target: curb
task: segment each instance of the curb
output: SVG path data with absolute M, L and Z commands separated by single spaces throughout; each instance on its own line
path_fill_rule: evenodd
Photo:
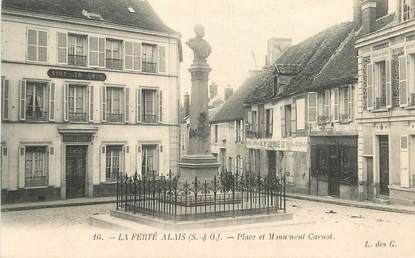
M 63 203 L 56 203 L 50 204 L 44 203 L 46 204 L 32 205 L 25 206 L 7 207 L 3 207 L 1 208 L 1 212 L 15 211 L 32 210 L 36 209 L 53 208 L 79 206 L 95 205 L 102 204 L 114 203 L 116 202 L 115 198 L 114 200 L 100 200 L 87 202 L 83 202 Z
M 297 199 L 316 202 L 333 204 L 338 205 L 350 207 L 369 209 L 371 209 L 381 211 L 400 213 L 407 214 L 415 215 L 415 210 L 395 207 L 383 206 L 372 205 L 365 203 L 357 203 L 347 202 L 336 199 L 330 200 L 332 199 L 327 199 L 317 198 L 310 196 L 304 196 L 289 194 L 287 194 L 287 197 L 295 199 Z

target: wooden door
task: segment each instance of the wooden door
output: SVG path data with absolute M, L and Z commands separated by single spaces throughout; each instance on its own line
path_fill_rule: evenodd
M 86 156 L 87 146 L 67 146 L 66 149 L 66 194 L 67 198 L 72 198 L 85 197 L 86 181 Z
M 385 195 L 389 195 L 389 190 L 388 185 L 389 187 L 389 151 L 388 136 L 379 136 L 379 162 L 380 184 L 380 194 Z

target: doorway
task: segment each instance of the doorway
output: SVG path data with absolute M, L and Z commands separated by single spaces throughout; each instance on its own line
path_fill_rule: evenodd
M 373 162 L 373 158 L 369 157 L 367 159 L 366 157 L 366 162 L 367 180 L 367 198 L 368 200 L 372 200 L 373 196 Z
M 379 163 L 380 185 L 380 189 L 379 193 L 382 195 L 389 195 L 389 187 L 388 189 L 389 183 L 389 149 L 388 136 L 379 136 Z
M 74 198 L 85 197 L 86 189 L 86 162 L 87 146 L 81 146 L 76 145 L 74 146 L 67 146 L 66 149 L 66 196 L 69 200 L 69 198 Z
M 276 161 L 276 151 L 267 151 L 268 165 L 268 176 L 276 176 L 276 170 L 277 172 L 276 166 L 277 168 Z
M 338 146 L 330 145 L 329 147 L 328 160 L 329 164 L 328 183 L 328 195 L 331 196 L 336 197 L 340 197 L 340 193 L 339 174 L 340 169 L 339 164 L 339 156 L 338 154 L 339 150 Z

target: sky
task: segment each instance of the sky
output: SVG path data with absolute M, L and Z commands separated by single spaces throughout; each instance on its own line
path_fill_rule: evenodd
M 208 62 L 212 69 L 209 80 L 219 85 L 219 93 L 223 95 L 223 88 L 229 86 L 235 89 L 249 76 L 249 70 L 262 68 L 265 62 L 267 39 L 274 37 L 292 38 L 293 44 L 297 44 L 320 31 L 333 25 L 353 19 L 353 0 L 148 0 L 166 25 L 181 33 L 182 39 L 184 60 L 181 64 L 181 96 L 190 91 L 190 75 L 188 69 L 192 62 L 193 56 L 192 52 L 185 42 L 194 36 L 193 27 L 196 23 L 205 25 L 206 34 L 205 39 L 212 45 L 212 54 L 208 57 Z M 388 6 L 393 7 L 392 1 Z

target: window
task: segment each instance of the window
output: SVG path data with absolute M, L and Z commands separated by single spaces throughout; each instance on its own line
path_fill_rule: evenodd
M 25 156 L 25 187 L 31 187 L 48 186 L 48 163 L 47 146 L 24 146 Z
M 1 106 L 2 112 L 1 114 L 2 120 L 8 120 L 9 116 L 8 114 L 9 104 L 8 106 L 9 100 L 8 102 L 9 94 L 9 80 L 6 80 L 3 76 L 1 79 Z
M 401 6 L 402 18 L 401 16 L 402 21 L 406 21 L 414 18 L 415 16 L 415 1 L 413 0 L 401 0 Z
M 271 109 L 266 109 L 265 112 L 266 120 L 265 137 L 268 138 L 272 138 L 273 130 L 273 110 Z
M 111 122 L 123 122 L 123 111 L 124 107 L 123 102 L 124 95 L 123 92 L 123 88 L 119 87 L 106 87 L 106 121 Z
M 112 182 L 117 181 L 117 177 L 122 174 L 122 166 L 123 146 L 121 145 L 107 145 L 106 148 L 106 181 L 108 182 Z
M 122 46 L 123 42 L 120 40 L 111 39 L 107 39 L 106 42 L 106 68 L 114 69 L 118 69 L 121 70 L 122 68 L 123 63 L 122 54 Z
M 386 106 L 386 65 L 385 61 L 383 61 L 375 64 L 375 83 L 376 81 L 375 88 L 375 107 L 376 109 L 385 108 Z
M 138 71 L 141 70 L 141 44 L 136 42 L 125 42 L 125 69 Z
M 232 162 L 232 157 L 228 157 L 228 161 L 227 172 L 231 173 L 233 171 Z
M 415 55 L 410 55 L 409 58 L 408 67 L 409 65 L 408 74 L 408 89 L 405 88 L 407 87 L 400 87 L 400 99 L 402 98 L 403 101 L 403 99 L 404 96 L 402 96 L 401 92 L 406 92 L 408 93 L 409 103 L 410 106 L 415 106 Z M 400 100 L 401 106 L 402 106 L 403 103 Z M 403 86 L 404 86 L 402 83 L 400 84 Z
M 80 122 L 88 121 L 87 120 L 88 101 L 87 92 L 87 87 L 83 85 L 69 85 L 68 98 L 68 117 L 69 121 Z
M 47 49 L 48 45 L 47 44 L 48 38 L 47 31 L 38 30 L 32 29 L 28 29 L 27 32 L 27 60 L 30 61 L 43 62 L 47 62 Z
M 258 131 L 258 124 L 257 111 L 252 111 L 252 131 L 255 135 Z
M 143 72 L 156 73 L 157 71 L 157 57 L 156 55 L 157 47 L 156 45 L 148 44 L 142 44 L 142 70 Z
M 155 123 L 157 122 L 156 103 L 156 96 L 157 90 L 142 89 L 143 111 L 143 115 L 142 113 L 144 123 Z
M 87 64 L 87 35 L 68 34 L 68 65 L 86 66 Z
M 158 167 L 158 158 L 157 145 L 143 145 L 142 148 L 142 172 L 144 176 L 150 176 L 157 175 L 159 174 Z
M 47 83 L 37 82 L 29 82 L 29 80 L 26 84 L 26 94 L 25 101 L 26 105 L 25 108 L 25 112 L 26 120 L 39 121 L 44 121 L 48 120 L 48 108 Z
M 279 76 L 275 75 L 273 77 L 273 94 L 275 97 L 278 93 L 279 88 L 278 87 L 278 77 Z
M 296 99 L 295 104 L 296 102 L 296 125 L 293 126 L 296 127 L 297 130 L 304 130 L 305 128 L 305 98 L 299 98 L 301 99 Z

